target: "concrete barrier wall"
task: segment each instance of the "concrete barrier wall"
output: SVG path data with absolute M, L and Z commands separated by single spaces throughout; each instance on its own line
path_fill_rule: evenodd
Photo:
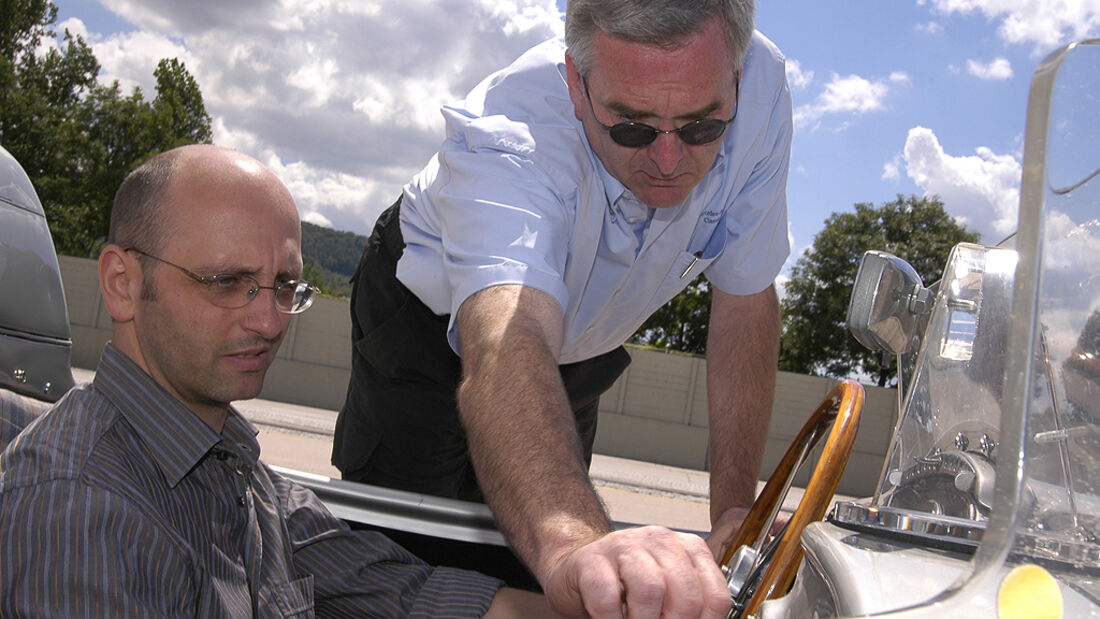
M 597 453 L 701 470 L 707 467 L 707 406 L 705 358 L 631 347 L 632 364 L 601 400 L 595 449 Z M 334 410 L 341 408 L 350 374 L 351 346 L 348 301 L 319 298 L 310 310 L 295 317 L 261 393 L 263 398 Z M 59 257 L 73 339 L 72 363 L 75 367 L 95 368 L 104 344 L 110 339 L 111 321 L 99 292 L 96 261 L 63 256 Z M 897 413 L 896 390 L 865 386 L 866 398 L 858 438 L 837 492 L 858 496 L 871 495 L 877 481 Z M 772 471 L 801 427 L 837 380 L 780 372 L 763 467 L 765 473 Z M 795 482 L 804 486 L 810 472 L 802 471 Z

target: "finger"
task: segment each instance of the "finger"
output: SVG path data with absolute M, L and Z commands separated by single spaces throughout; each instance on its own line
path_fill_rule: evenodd
M 620 556 L 619 567 L 623 585 L 625 610 L 625 616 L 629 619 L 641 619 L 658 618 L 662 616 L 662 611 L 666 611 L 667 577 L 663 567 L 654 557 L 650 549 L 640 548 Z
M 600 599 L 603 595 L 616 600 L 622 599 L 617 572 L 612 564 L 606 558 L 594 550 L 594 546 L 588 545 L 572 551 L 551 570 L 543 583 L 543 591 L 549 604 L 554 611 L 563 616 L 580 618 L 600 615 L 587 607 L 590 601 L 596 609 L 614 604 Z
M 707 546 L 699 536 L 665 530 L 655 533 L 646 548 L 649 555 L 649 561 L 639 565 L 651 566 L 656 572 L 646 576 L 664 583 L 659 585 L 647 584 L 650 589 L 643 594 L 628 584 L 626 588 L 629 617 L 635 616 L 635 609 L 639 608 L 648 612 L 658 604 L 656 596 L 660 595 L 660 608 L 664 616 L 677 617 L 698 617 L 704 608 L 715 605 L 714 586 L 715 578 L 721 579 L 720 571 L 710 555 Z M 637 582 L 647 582 L 637 577 Z
M 713 561 L 720 561 L 733 538 L 736 529 L 734 524 L 727 524 L 719 528 L 716 527 L 706 539 L 706 543 L 710 552 Z
M 587 616 L 593 619 L 620 619 L 626 616 L 624 609 L 624 591 L 617 564 L 604 556 L 596 555 L 583 558 L 583 562 L 578 567 L 578 593 L 577 605 L 583 609 Z
M 709 553 L 709 549 L 705 547 L 696 547 L 691 556 L 699 581 L 700 593 L 699 597 L 701 604 L 700 617 L 727 617 L 731 608 L 732 602 L 727 581 Z
M 706 541 L 714 560 L 720 561 L 729 545 L 733 540 L 748 513 L 749 509 L 742 507 L 734 507 L 726 510 L 714 524 L 710 533 L 707 537 Z
M 706 543 L 697 535 L 678 532 L 694 578 L 695 593 L 690 600 L 690 606 L 684 609 L 690 616 L 709 617 L 727 617 L 731 604 L 731 598 L 725 578 L 712 556 Z M 681 604 L 682 600 L 670 600 L 670 604 Z

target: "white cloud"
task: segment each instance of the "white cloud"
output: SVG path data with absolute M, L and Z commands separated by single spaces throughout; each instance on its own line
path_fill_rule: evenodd
M 858 75 L 841 76 L 834 74 L 825 88 L 812 103 L 796 107 L 794 111 L 795 126 L 800 127 L 815 123 L 827 114 L 862 114 L 883 109 L 884 105 L 883 101 L 889 91 L 889 87 L 884 80 L 871 81 Z
M 1005 80 L 1013 78 L 1013 71 L 1010 62 L 1001 56 L 988 63 L 984 63 L 974 60 L 967 60 L 967 71 L 974 76 L 984 80 Z
M 333 228 L 332 222 L 317 211 L 313 211 L 308 213 L 304 213 L 300 216 L 303 221 L 319 226 L 329 228 Z
M 136 28 L 125 34 L 90 33 L 79 19 L 64 22 L 85 38 L 103 67 L 102 80 L 118 79 L 125 92 L 139 85 L 148 99 L 156 95 L 153 69 L 161 58 L 179 57 L 197 81 L 212 119 L 215 143 L 241 150 L 271 165 L 290 188 L 306 221 L 367 234 L 377 214 L 395 200 L 403 186 L 424 164 L 443 140 L 439 105 L 458 99 L 493 70 L 504 66 L 532 45 L 561 33 L 562 21 L 554 0 L 476 0 L 448 3 L 425 0 L 242 0 L 230 3 L 223 0 L 101 0 L 104 5 Z
M 881 176 L 882 180 L 896 180 L 900 178 L 900 168 L 901 158 L 900 155 L 884 164 L 883 168 L 883 172 Z
M 929 195 L 940 195 L 948 212 L 964 225 L 981 233 L 984 242 L 996 243 L 1016 229 L 1021 165 L 1013 155 L 999 155 L 984 147 L 977 148 L 975 155 L 953 156 L 946 153 L 932 130 L 918 126 L 910 130 L 904 148 L 904 158 L 907 175 Z
M 812 70 L 803 71 L 798 60 L 787 59 L 785 68 L 788 81 L 793 88 L 799 89 L 804 88 L 812 82 L 814 75 Z
M 1036 53 L 1048 51 L 1061 44 L 1100 34 L 1100 6 L 1093 0 L 921 0 L 919 4 L 930 4 L 937 11 L 947 15 L 957 12 L 964 15 L 979 13 L 988 20 L 1000 22 L 997 33 L 1005 41 L 1011 43 L 1032 43 Z
M 916 31 L 926 33 L 931 35 L 935 35 L 939 34 L 943 31 L 943 27 L 937 22 L 933 21 L 915 25 Z
M 60 23 L 58 33 L 67 29 L 74 35 L 80 35 L 92 49 L 101 67 L 99 82 L 106 85 L 118 80 L 122 94 L 127 95 L 136 87 L 140 88 L 147 100 L 155 96 L 155 80 L 153 72 L 158 62 L 166 58 L 178 58 L 194 75 L 197 60 L 185 47 L 165 36 L 146 31 L 137 31 L 106 36 L 88 31 L 82 20 L 72 18 Z
M 778 299 L 781 304 L 786 296 L 786 286 L 790 280 L 790 277 L 782 274 L 780 274 L 774 282 Z

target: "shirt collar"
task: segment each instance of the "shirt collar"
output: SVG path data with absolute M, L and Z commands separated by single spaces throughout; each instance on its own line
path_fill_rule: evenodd
M 108 343 L 99 364 L 93 383 L 96 389 L 114 404 L 147 446 L 170 486 L 174 487 L 220 442 L 251 464 L 259 459 L 259 447 L 255 437 L 258 431 L 231 406 L 223 431 L 220 435 L 165 389 L 135 363 L 112 344 Z

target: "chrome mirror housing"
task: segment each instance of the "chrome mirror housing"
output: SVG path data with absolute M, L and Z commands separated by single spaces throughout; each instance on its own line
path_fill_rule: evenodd
M 923 286 L 920 276 L 909 263 L 887 252 L 871 250 L 864 254 L 856 278 L 848 309 L 847 322 L 849 330 L 862 345 L 871 350 L 897 355 L 902 355 L 909 351 L 918 328 L 919 318 L 931 310 L 932 292 Z

